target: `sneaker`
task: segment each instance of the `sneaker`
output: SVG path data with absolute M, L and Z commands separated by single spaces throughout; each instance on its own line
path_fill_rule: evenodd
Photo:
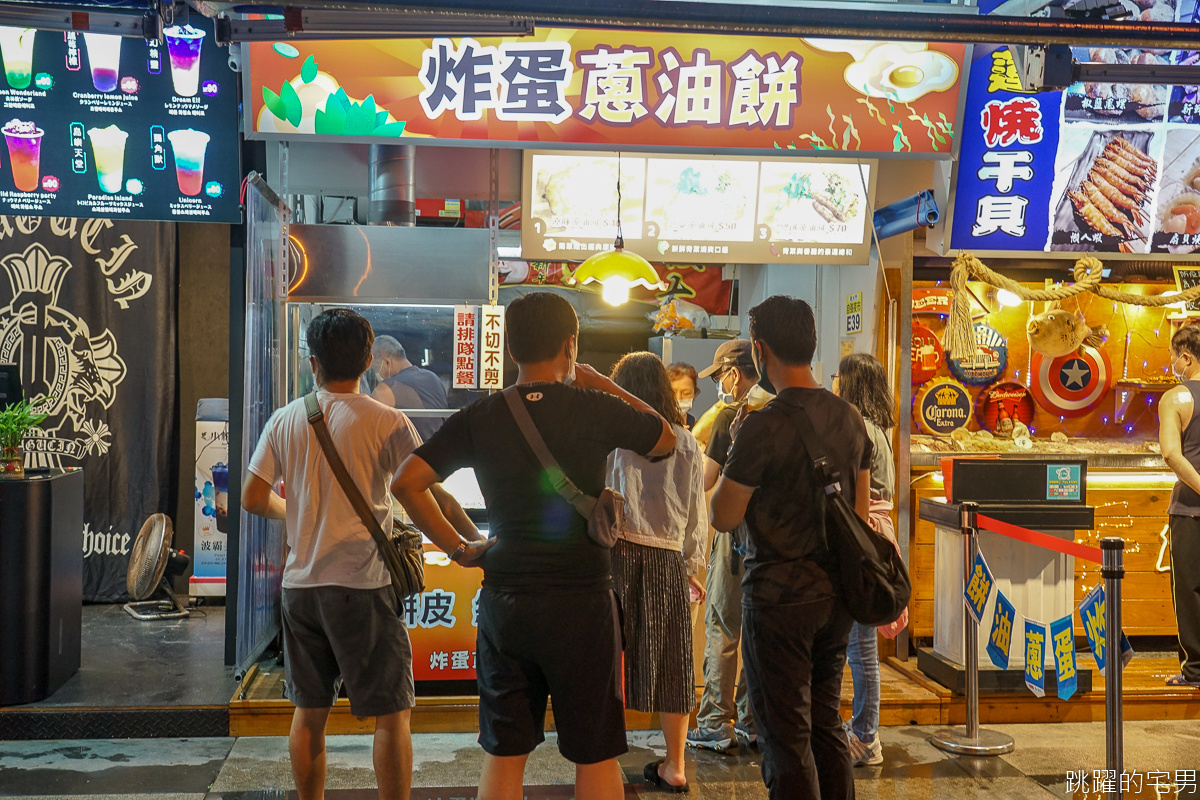
M 738 724 L 733 727 L 738 744 L 748 748 L 757 748 L 757 734 L 753 727 Z
M 686 741 L 687 746 L 702 749 L 725 753 L 729 753 L 736 750 L 737 744 L 736 734 L 732 725 L 725 723 L 718 729 L 708 729 L 700 727 L 689 730 Z
M 864 742 L 851 732 L 848 736 L 848 742 L 852 760 L 852 766 L 856 767 L 867 766 L 875 766 L 883 763 L 882 745 L 878 737 L 871 743 Z

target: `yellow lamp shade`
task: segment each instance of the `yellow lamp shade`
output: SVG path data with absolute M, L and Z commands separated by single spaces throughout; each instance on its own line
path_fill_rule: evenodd
M 661 282 L 657 273 L 648 261 L 635 253 L 628 252 L 620 248 L 595 254 L 586 259 L 573 274 L 573 281 L 581 284 L 598 283 L 603 287 L 602 295 L 606 301 L 612 305 L 619 305 L 628 300 L 629 290 L 635 286 L 640 286 L 651 290 L 661 288 Z

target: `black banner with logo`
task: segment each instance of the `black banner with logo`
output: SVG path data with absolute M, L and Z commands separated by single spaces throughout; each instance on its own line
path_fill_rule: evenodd
M 49 414 L 40 434 L 25 439 L 27 469 L 81 467 L 85 470 L 85 524 L 80 536 L 84 557 L 84 599 L 113 602 L 125 596 L 127 565 L 137 533 L 148 514 L 168 511 L 176 379 L 176 269 L 175 232 L 173 224 L 108 220 L 0 216 L 0 363 L 18 363 L 26 398 L 38 401 L 39 410 Z

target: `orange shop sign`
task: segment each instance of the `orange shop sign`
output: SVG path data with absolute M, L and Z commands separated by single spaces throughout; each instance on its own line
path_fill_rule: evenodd
M 963 45 L 659 33 L 622 30 L 542 28 L 529 37 L 456 38 L 250 43 L 248 133 L 253 138 L 410 141 L 429 140 L 539 146 L 654 147 L 722 149 L 788 149 L 950 155 L 964 52 Z

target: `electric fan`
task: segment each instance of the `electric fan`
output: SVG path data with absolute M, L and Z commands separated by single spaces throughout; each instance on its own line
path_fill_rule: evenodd
M 135 601 L 124 605 L 124 610 L 136 619 L 144 621 L 187 617 L 190 613 L 182 605 L 170 586 L 170 578 L 184 573 L 190 563 L 190 556 L 171 548 L 174 530 L 170 520 L 165 514 L 157 513 L 150 516 L 143 525 L 135 541 L 127 570 L 127 591 Z M 147 599 L 156 594 L 166 595 L 155 599 Z

